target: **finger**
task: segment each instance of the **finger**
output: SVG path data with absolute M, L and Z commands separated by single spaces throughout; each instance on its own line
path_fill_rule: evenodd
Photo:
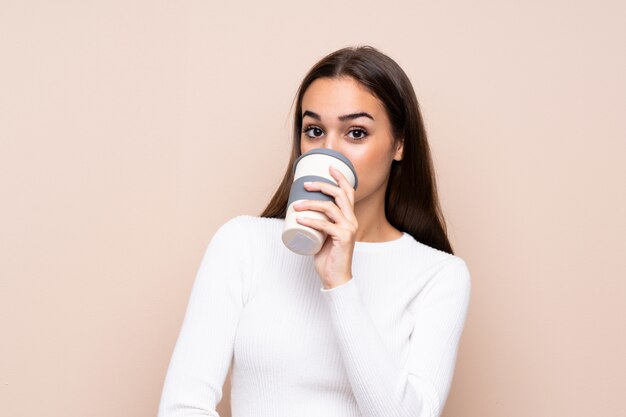
M 310 200 L 304 200 L 298 202 L 294 204 L 294 209 L 297 211 L 308 210 L 312 210 L 324 213 L 328 218 L 336 224 L 347 224 L 347 219 L 346 217 L 336 204 L 330 201 Z
M 304 217 L 296 217 L 297 222 L 323 232 L 324 232 L 335 239 L 345 242 L 349 242 L 351 239 L 351 233 L 350 229 L 346 229 L 345 227 L 341 227 L 336 224 L 323 220 Z
M 324 182 L 315 181 L 308 184 L 304 186 L 308 190 L 319 190 L 326 194 L 333 196 L 335 200 L 335 204 L 340 208 L 343 213 L 345 217 L 351 221 L 355 221 L 353 206 L 345 192 L 342 188 L 335 185 Z
M 331 165 L 329 166 L 329 170 L 331 174 L 335 179 L 340 187 L 346 192 L 346 195 L 352 206 L 354 206 L 354 194 L 355 190 L 342 172 L 338 169 Z

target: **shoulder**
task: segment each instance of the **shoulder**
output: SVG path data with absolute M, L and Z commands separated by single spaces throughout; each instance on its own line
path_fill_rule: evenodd
M 432 247 L 417 240 L 411 235 L 407 233 L 410 241 L 409 247 L 411 252 L 415 255 L 416 258 L 427 259 L 430 264 L 461 264 L 465 265 L 465 260 L 457 255 L 451 254 L 442 250 Z
M 466 262 L 459 256 L 448 254 L 440 264 L 440 268 L 433 278 L 432 286 L 438 288 L 437 292 L 444 293 L 448 296 L 463 300 L 462 304 L 468 304 L 471 292 L 471 276 Z
M 471 277 L 468 265 L 465 260 L 461 257 L 432 247 L 413 239 L 411 249 L 415 255 L 413 258 L 415 262 L 421 264 L 421 270 L 427 271 L 430 270 L 431 274 L 427 274 L 431 277 L 431 285 L 435 285 L 452 286 L 469 292 L 471 284 Z
M 268 238 L 275 235 L 283 227 L 284 219 L 274 218 L 268 218 L 244 214 L 240 214 L 229 218 L 218 227 L 214 234 L 213 238 L 225 239 L 232 241 L 237 241 L 242 245 L 254 245 L 258 242 L 267 242 Z
M 257 230 L 265 228 L 275 228 L 280 225 L 282 225 L 283 219 L 262 217 L 245 214 L 239 214 L 241 215 L 236 215 L 226 220 L 217 230 L 225 229 L 223 230 L 233 231 L 238 230 L 242 232 L 245 231 Z
M 262 218 L 254 216 L 242 214 L 233 216 L 222 222 L 209 237 L 206 252 L 213 256 L 227 258 L 240 262 L 246 263 L 252 259 L 262 248 L 257 242 L 262 239 L 263 234 L 262 229 L 265 223 Z
M 210 240 L 209 247 L 214 248 L 218 256 L 231 259 L 238 264 L 246 276 L 253 276 L 256 271 L 264 271 L 266 263 L 282 255 L 287 251 L 282 242 L 280 236 L 284 223 L 284 219 L 263 217 L 241 214 L 229 218 L 218 227 Z
M 469 292 L 471 285 L 471 275 L 468 266 L 464 259 L 460 257 L 455 255 L 451 255 L 446 262 L 445 271 L 446 271 L 445 275 L 447 279 L 456 284 L 456 286 L 464 288 L 465 290 Z

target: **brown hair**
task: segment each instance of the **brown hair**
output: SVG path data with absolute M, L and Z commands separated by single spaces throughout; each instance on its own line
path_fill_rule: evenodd
M 433 164 L 422 117 L 414 90 L 406 74 L 395 61 L 371 46 L 359 46 L 343 48 L 327 55 L 314 65 L 304 78 L 296 94 L 296 109 L 294 114 L 292 151 L 283 179 L 271 200 L 260 216 L 274 218 L 285 218 L 290 189 L 293 182 L 293 163 L 301 154 L 300 142 L 302 125 L 302 100 L 306 90 L 315 79 L 322 78 L 336 78 L 348 76 L 358 81 L 383 103 L 392 126 L 395 143 L 404 140 L 402 160 L 393 160 L 385 196 L 385 216 L 394 227 L 411 235 L 419 242 L 448 253 L 454 254 L 447 236 L 445 223 L 438 199 Z

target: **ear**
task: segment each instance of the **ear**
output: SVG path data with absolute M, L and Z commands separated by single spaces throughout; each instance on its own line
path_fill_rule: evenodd
M 396 147 L 396 151 L 394 156 L 394 160 L 398 160 L 398 161 L 402 160 L 403 156 L 403 150 L 404 138 L 402 138 L 398 141 L 398 145 Z

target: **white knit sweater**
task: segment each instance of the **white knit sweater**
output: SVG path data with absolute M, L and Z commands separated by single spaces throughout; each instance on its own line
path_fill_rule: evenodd
M 242 215 L 229 219 L 216 231 L 206 249 L 194 282 L 184 319 L 166 375 L 157 417 L 218 416 L 215 407 L 222 397 L 222 388 L 232 359 L 231 403 L 232 417 L 435 417 L 440 415 L 448 395 L 455 367 L 458 344 L 463 330 L 470 298 L 470 275 L 463 259 L 418 242 L 406 232 L 398 239 L 386 242 L 356 242 L 352 262 L 353 279 L 342 285 L 326 291 L 314 267 L 314 257 L 298 255 L 288 250 L 280 240 L 284 220 Z

